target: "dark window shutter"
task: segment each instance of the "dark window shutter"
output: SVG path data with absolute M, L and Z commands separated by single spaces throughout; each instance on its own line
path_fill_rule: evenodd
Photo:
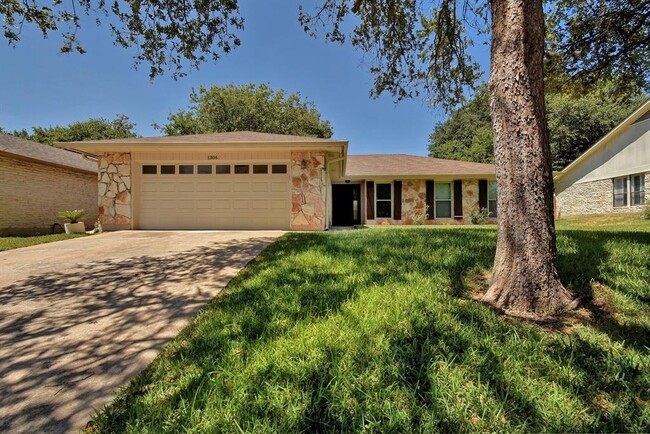
M 426 204 L 428 205 L 427 216 L 428 219 L 434 219 L 434 180 L 426 180 Z
M 462 195 L 462 180 L 454 180 L 454 218 L 463 218 Z
M 374 219 L 374 181 L 367 181 L 366 185 L 367 209 L 367 219 L 371 220 Z
M 479 188 L 479 208 L 487 208 L 488 206 L 488 184 L 487 180 L 479 180 L 478 184 Z
M 393 205 L 394 209 L 393 214 L 393 220 L 401 220 L 402 206 L 402 182 L 397 180 L 393 182 L 394 188 L 394 192 Z

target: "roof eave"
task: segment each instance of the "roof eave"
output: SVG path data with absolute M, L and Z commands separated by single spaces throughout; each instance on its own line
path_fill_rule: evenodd
M 352 180 L 361 180 L 371 178 L 388 178 L 411 179 L 430 179 L 433 177 L 455 177 L 463 179 L 469 178 L 494 177 L 496 176 L 494 172 L 490 173 L 465 173 L 461 174 L 455 173 L 441 173 L 421 174 L 417 175 L 413 174 L 364 174 L 348 175 L 346 174 L 342 177 Z
M 5 151 L 0 149 L 0 155 L 17 160 L 25 161 L 39 164 L 68 170 L 76 172 L 79 172 L 91 174 L 97 174 L 97 170 L 86 169 L 82 168 L 54 162 L 49 161 L 31 157 L 24 155 Z
M 71 149 L 86 153 L 91 153 L 96 154 L 106 152 L 172 151 L 176 150 L 191 151 L 199 151 L 211 149 L 226 149 L 233 148 L 237 149 L 245 146 L 249 149 L 267 149 L 270 147 L 284 149 L 334 149 L 343 152 L 347 152 L 348 141 L 338 140 L 330 140 L 332 141 L 312 142 L 282 141 L 264 142 L 266 141 L 249 141 L 206 143 L 186 142 L 150 142 L 144 143 L 130 142 L 122 143 L 95 141 L 73 142 L 56 142 L 55 146 L 62 148 Z
M 648 111 L 650 110 L 650 99 L 643 104 L 629 116 L 593 145 L 583 153 L 554 177 L 555 181 L 559 180 L 579 165 L 586 159 L 599 150 L 603 146 L 612 140 L 626 128 L 631 125 Z

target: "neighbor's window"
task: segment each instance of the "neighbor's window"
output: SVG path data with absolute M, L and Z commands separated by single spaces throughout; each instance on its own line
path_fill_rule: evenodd
M 142 168 L 142 174 L 157 174 L 157 166 L 155 165 L 143 165 Z
M 216 165 L 215 173 L 218 174 L 230 174 L 231 172 L 231 166 L 229 165 Z
M 253 165 L 253 173 L 256 174 L 267 174 L 268 172 L 268 165 Z
M 376 218 L 392 218 L 392 184 L 388 183 L 389 184 L 376 184 Z
M 624 177 L 614 178 L 614 207 L 622 207 L 628 205 L 628 177 L 626 176 Z
M 452 206 L 452 183 L 443 183 L 435 182 L 435 218 L 451 218 Z
M 631 200 L 630 198 L 631 205 L 643 205 L 645 201 L 645 181 L 643 173 L 638 175 L 632 175 L 631 178 Z
M 179 165 L 179 174 L 193 174 L 194 170 L 194 166 L 192 165 Z
M 272 167 L 272 173 L 275 174 L 286 174 L 287 172 L 287 165 L 285 164 L 273 164 Z
M 197 168 L 197 174 L 212 174 L 212 165 L 198 165 Z
M 161 164 L 160 169 L 161 174 L 175 174 L 175 165 L 162 165 Z
M 488 184 L 488 209 L 490 217 L 497 217 L 497 185 L 496 181 L 490 181 Z
M 249 172 L 249 165 L 235 165 L 234 168 L 234 173 L 237 174 L 248 174 Z

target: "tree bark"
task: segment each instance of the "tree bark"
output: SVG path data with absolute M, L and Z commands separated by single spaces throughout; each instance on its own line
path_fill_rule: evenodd
M 491 0 L 492 21 L 491 72 L 489 83 L 498 195 L 498 239 L 491 285 L 483 300 L 501 309 L 516 312 L 550 312 L 562 309 L 571 303 L 571 296 L 561 283 L 557 271 L 556 241 L 553 214 L 553 184 L 550 148 L 548 138 L 544 97 L 543 64 L 545 28 L 542 0 Z

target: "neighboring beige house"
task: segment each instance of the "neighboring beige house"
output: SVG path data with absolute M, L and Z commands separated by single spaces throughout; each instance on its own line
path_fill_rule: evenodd
M 88 212 L 85 225 L 91 228 L 97 219 L 97 162 L 88 160 L 79 154 L 19 138 L 8 134 L 0 133 L 0 236 L 44 234 L 52 233 L 54 223 L 64 223 L 57 219 L 57 213 L 63 210 L 84 209 Z
M 105 229 L 256 229 L 324 230 L 334 226 L 350 226 L 356 224 L 408 224 L 428 207 L 427 224 L 469 222 L 470 214 L 480 207 L 489 208 L 496 216 L 496 195 L 495 170 L 493 165 L 402 155 L 347 156 L 348 141 L 250 132 L 232 132 L 196 135 L 122 139 L 68 143 L 62 145 L 97 157 L 99 172 L 99 218 Z
M 576 215 L 605 214 L 640 212 L 645 204 L 650 200 L 650 101 L 648 101 L 568 166 L 555 177 L 556 213 L 559 217 Z

